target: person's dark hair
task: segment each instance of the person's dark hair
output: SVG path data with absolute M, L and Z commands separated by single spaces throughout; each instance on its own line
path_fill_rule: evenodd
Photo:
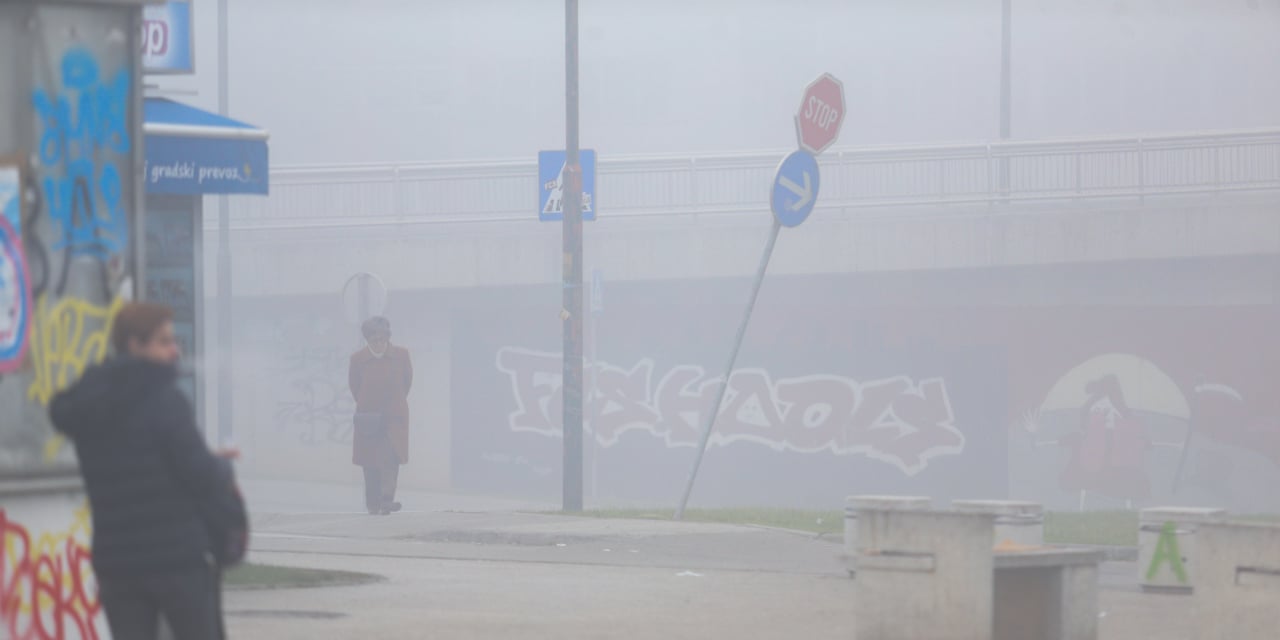
M 144 343 L 148 342 L 163 325 L 173 320 L 174 314 L 170 308 L 160 304 L 141 302 L 132 302 L 124 304 L 114 317 L 111 333 L 111 343 L 117 354 L 126 354 L 131 338 Z
M 376 335 L 383 335 L 390 338 L 391 330 L 389 320 L 381 316 L 375 316 L 369 318 L 362 323 L 361 330 L 365 339 L 370 339 Z

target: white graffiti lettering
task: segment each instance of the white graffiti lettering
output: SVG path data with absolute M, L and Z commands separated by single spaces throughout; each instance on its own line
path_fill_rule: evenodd
M 774 380 L 762 369 L 741 369 L 732 374 L 709 446 L 722 447 L 738 442 L 758 444 L 779 451 L 861 455 L 893 465 L 909 476 L 921 472 L 933 458 L 962 453 L 966 439 L 957 427 L 943 378 L 930 378 L 914 382 L 906 375 L 865 382 L 827 374 Z M 654 383 L 654 363 L 646 358 L 628 370 L 600 362 L 586 373 L 597 381 L 586 398 L 587 431 L 603 447 L 613 447 L 628 432 L 640 432 L 662 439 L 668 447 L 694 447 L 724 378 L 709 378 L 702 367 L 687 365 L 674 367 Z M 558 438 L 562 436 L 561 354 L 507 347 L 497 353 L 497 368 L 510 377 L 516 408 L 508 417 L 510 430 Z

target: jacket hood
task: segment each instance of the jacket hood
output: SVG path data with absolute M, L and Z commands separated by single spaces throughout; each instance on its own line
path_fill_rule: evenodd
M 118 428 L 131 412 L 136 410 L 139 402 L 173 384 L 177 374 L 176 367 L 133 358 L 121 357 L 90 367 L 76 383 L 54 397 L 50 405 L 50 418 L 56 430 L 73 438 L 88 431 Z

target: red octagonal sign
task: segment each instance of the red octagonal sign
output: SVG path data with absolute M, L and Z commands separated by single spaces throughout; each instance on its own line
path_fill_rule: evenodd
M 796 116 L 797 135 L 800 147 L 816 155 L 821 153 L 837 139 L 845 114 L 845 108 L 842 83 L 831 74 L 825 73 L 807 87 L 799 110 Z

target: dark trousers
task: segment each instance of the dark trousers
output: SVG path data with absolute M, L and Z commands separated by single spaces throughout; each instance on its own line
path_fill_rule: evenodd
M 212 566 L 193 570 L 124 579 L 99 579 L 99 596 L 106 614 L 112 637 L 121 640 L 156 640 L 159 636 L 159 623 L 162 616 L 165 620 L 174 640 L 221 640 L 224 636 L 220 596 L 221 582 L 218 570 Z
M 363 465 L 365 484 L 366 506 L 369 511 L 379 511 L 394 501 L 398 481 L 399 461 L 393 457 L 388 461 L 378 465 Z

